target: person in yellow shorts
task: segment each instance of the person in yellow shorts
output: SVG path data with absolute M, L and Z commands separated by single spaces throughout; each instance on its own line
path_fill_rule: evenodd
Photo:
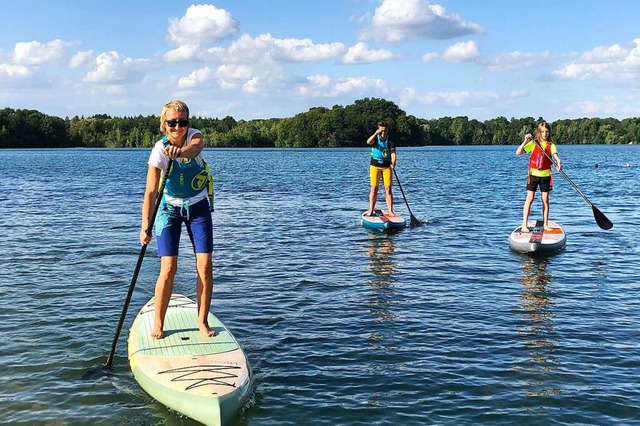
M 562 171 L 562 166 L 560 158 L 558 154 L 556 145 L 551 140 L 551 132 L 550 125 L 545 122 L 540 122 L 537 127 L 535 140 L 531 134 L 526 134 L 524 140 L 516 151 L 516 155 L 520 155 L 524 153 L 531 153 L 529 158 L 527 184 L 526 187 L 527 193 L 523 209 L 523 217 L 522 221 L 521 232 L 529 232 L 528 225 L 528 219 L 537 187 L 540 186 L 541 195 L 543 207 L 543 221 L 544 229 L 548 231 L 551 229 L 548 223 L 549 219 L 549 194 L 553 188 L 552 165 L 554 161 L 558 171 Z
M 370 167 L 370 183 L 369 208 L 364 216 L 371 216 L 374 214 L 380 180 L 382 178 L 385 190 L 387 209 L 387 215 L 391 216 L 395 216 L 393 209 L 392 178 L 392 170 L 395 166 L 396 160 L 396 153 L 395 146 L 389 138 L 387 130 L 387 123 L 382 121 L 377 123 L 377 131 L 367 139 L 367 144 L 372 145 Z

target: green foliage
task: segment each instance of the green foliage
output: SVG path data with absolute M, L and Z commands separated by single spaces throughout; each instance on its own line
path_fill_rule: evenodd
M 526 133 L 533 133 L 541 117 L 510 118 L 499 117 L 482 122 L 464 116 L 421 119 L 408 115 L 394 103 L 381 98 L 364 98 L 344 107 L 336 105 L 331 108 L 317 107 L 291 117 L 235 121 L 233 117 L 215 118 L 191 117 L 192 126 L 201 130 L 209 147 L 221 148 L 232 147 L 272 147 L 295 148 L 320 147 L 365 147 L 367 138 L 375 131 L 378 121 L 388 122 L 390 137 L 400 146 L 451 145 L 499 145 L 520 143 Z M 85 147 L 151 147 L 161 136 L 158 116 L 112 117 L 106 114 L 99 114 L 89 117 L 60 118 L 46 115 L 34 110 L 3 108 L 0 112 L 0 148 Z M 621 120 L 610 118 L 582 118 L 571 120 L 561 120 L 551 123 L 553 140 L 563 144 L 622 144 L 640 142 L 640 118 L 628 118 Z

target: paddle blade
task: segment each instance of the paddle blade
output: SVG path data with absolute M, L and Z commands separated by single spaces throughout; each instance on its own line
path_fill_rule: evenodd
M 596 207 L 592 205 L 592 209 L 594 216 L 595 219 L 599 227 L 604 230 L 608 230 L 612 228 L 613 226 L 612 222 Z
M 413 226 L 421 226 L 423 223 L 419 220 L 413 215 L 411 215 L 410 220 L 410 225 Z
M 99 367 L 94 368 L 86 372 L 82 376 L 82 380 L 95 380 L 107 376 L 111 376 L 113 373 L 112 367 L 104 365 Z

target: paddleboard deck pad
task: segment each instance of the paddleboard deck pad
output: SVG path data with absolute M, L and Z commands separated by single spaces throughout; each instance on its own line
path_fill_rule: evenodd
M 172 294 L 165 318 L 164 339 L 154 339 L 150 337 L 154 321 L 154 301 L 153 297 L 136 316 L 130 331 L 128 343 L 128 354 L 131 368 L 136 380 L 149 395 L 166 406 L 206 425 L 219 425 L 227 423 L 248 399 L 252 385 L 252 375 L 246 355 L 232 334 L 220 320 L 210 313 L 208 319 L 209 326 L 218 333 L 213 337 L 205 337 L 199 332 L 197 318 L 197 304 L 181 294 Z
M 366 216 L 367 212 L 363 212 L 361 218 L 361 222 L 364 227 L 372 229 L 395 229 L 402 228 L 406 226 L 406 220 L 401 216 L 397 214 L 390 216 L 380 210 L 375 210 L 371 216 Z
M 549 253 L 557 251 L 563 248 L 566 243 L 566 235 L 564 229 L 555 222 L 549 221 L 549 225 L 552 229 L 548 231 L 544 231 L 543 220 L 528 221 L 528 231 L 522 232 L 521 227 L 517 227 L 509 236 L 509 245 L 512 250 L 522 253 Z

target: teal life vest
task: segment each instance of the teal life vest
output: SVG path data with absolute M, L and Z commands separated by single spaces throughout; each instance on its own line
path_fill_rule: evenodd
M 388 135 L 383 141 L 380 137 L 380 135 L 376 135 L 376 142 L 371 150 L 371 164 L 375 166 L 382 167 L 388 167 L 391 163 L 391 150 Z
M 206 185 L 210 206 L 210 210 L 214 212 L 214 183 L 209 166 L 204 159 L 200 156 L 201 164 L 194 158 L 181 158 L 173 160 L 174 164 L 171 172 L 167 179 L 164 191 L 164 194 L 174 198 L 191 198 L 201 193 Z M 165 147 L 170 144 L 167 137 L 163 136 L 162 141 Z

